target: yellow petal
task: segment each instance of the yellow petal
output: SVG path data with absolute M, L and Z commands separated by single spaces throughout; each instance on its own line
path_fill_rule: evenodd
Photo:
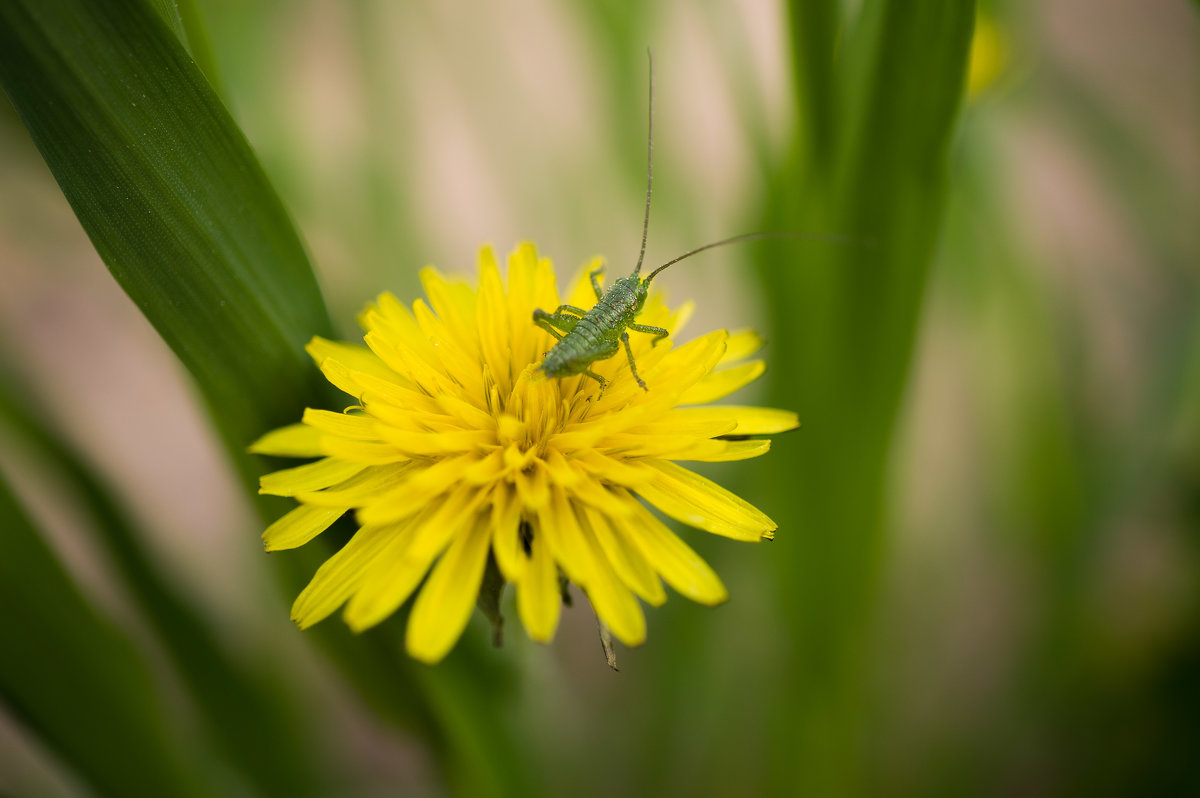
M 631 341 L 638 372 L 651 389 L 649 394 L 639 386 L 633 378 L 626 356 L 621 351 L 607 360 L 594 363 L 591 368 L 609 381 L 609 385 L 597 399 L 592 412 L 593 416 L 602 416 L 630 403 L 641 404 L 657 399 L 670 397 L 669 402 L 673 405 L 677 400 L 677 394 L 685 388 L 685 384 L 671 382 L 679 377 L 673 372 L 665 375 L 658 369 L 674 349 L 673 341 L 667 340 L 652 348 L 648 342 L 652 340 L 651 336 L 645 335 Z M 592 390 L 596 383 L 590 381 L 582 384 Z M 702 373 L 698 371 L 691 379 L 697 379 Z
M 546 452 L 544 460 L 550 481 L 557 486 L 571 490 L 585 480 L 566 459 L 561 452 L 556 449 L 552 449 Z
M 320 443 L 324 433 L 304 424 L 292 424 L 267 433 L 250 445 L 248 451 L 255 454 L 286 457 L 316 457 L 323 454 Z
M 388 367 L 368 348 L 360 344 L 334 341 L 315 336 L 306 346 L 306 350 L 319 368 L 326 359 L 333 359 L 352 371 L 362 372 L 383 380 L 396 382 L 402 381 L 402 377 Z
M 346 607 L 346 622 L 354 631 L 362 631 L 386 618 L 408 599 L 446 543 L 456 536 L 472 518 L 473 508 L 462 509 L 462 505 L 445 499 L 422 506 L 415 516 L 398 524 L 396 534 L 368 569 L 358 589 Z M 438 537 L 437 541 L 430 541 L 431 529 Z
M 361 464 L 328 457 L 304 465 L 267 474 L 260 478 L 260 494 L 290 496 L 300 492 L 320 490 L 348 479 L 367 467 Z
M 653 606 L 658 606 L 665 602 L 666 595 L 658 576 L 639 551 L 627 541 L 624 535 L 618 533 L 603 514 L 589 507 L 585 512 L 585 517 L 604 555 L 624 584 Z
M 420 278 L 433 309 L 444 325 L 447 332 L 458 346 L 477 359 L 478 355 L 478 339 L 475 334 L 476 324 L 475 320 L 476 304 L 475 292 L 467 285 L 461 281 L 447 281 L 435 268 L 427 267 L 420 271 Z
M 767 408 L 726 405 L 677 408 L 670 412 L 669 419 L 672 424 L 683 424 L 689 421 L 697 425 L 725 423 L 731 423 L 735 425 L 731 432 L 723 434 L 746 435 L 775 434 L 797 428 L 799 424 L 798 418 L 794 412 Z
M 353 378 L 351 370 L 343 364 L 331 358 L 324 358 L 318 365 L 323 374 L 330 383 L 341 391 L 360 401 L 361 394 L 363 393 L 361 385 Z
M 623 433 L 606 437 L 595 445 L 606 455 L 615 459 L 624 459 L 646 457 L 657 457 L 676 460 L 685 459 L 682 455 L 696 446 L 698 436 L 693 434 L 645 434 Z
M 492 516 L 493 541 L 492 548 L 500 571 L 508 582 L 519 583 L 524 576 L 527 559 L 521 539 L 522 507 L 512 488 L 503 487 L 496 490 L 493 495 Z
M 724 397 L 740 389 L 762 375 L 765 370 L 765 363 L 760 359 L 737 366 L 712 372 L 693 385 L 680 396 L 680 404 L 701 404 L 711 402 Z
M 412 383 L 421 391 L 431 395 L 455 390 L 454 382 L 447 375 L 436 350 L 430 342 L 425 342 L 431 353 L 428 357 L 435 358 L 432 363 L 421 355 L 418 351 L 406 345 L 401 344 L 374 329 L 364 336 L 364 341 L 387 365 Z
M 621 527 L 628 541 L 639 550 L 648 562 L 672 588 L 691 600 L 708 605 L 719 604 L 728 598 L 727 590 L 717 575 L 706 562 L 651 513 L 639 504 L 639 510 L 629 521 L 628 527 Z
M 366 569 L 360 585 L 348 602 L 343 613 L 344 620 L 353 631 L 360 632 L 377 624 L 390 616 L 407 600 L 429 570 L 432 558 L 418 560 L 405 556 L 418 521 L 396 531 L 385 548 Z
M 631 406 L 623 406 L 618 410 L 603 411 L 600 406 L 611 397 L 607 390 L 602 398 L 592 403 L 593 407 L 588 420 L 571 423 L 560 432 L 550 435 L 548 441 L 551 447 L 565 453 L 573 453 L 590 448 L 604 436 L 624 431 L 633 426 L 652 422 L 673 407 L 675 399 L 663 392 L 654 393 L 651 397 Z M 645 396 L 639 387 L 639 394 Z
M 473 525 L 457 536 L 435 566 L 414 605 L 406 633 L 406 649 L 413 657 L 429 664 L 435 663 L 444 657 L 457 641 L 468 621 L 477 599 L 490 542 L 487 516 L 482 516 Z
M 686 300 L 677 307 L 672 312 L 665 308 L 668 312 L 670 321 L 664 324 L 657 325 L 670 329 L 676 334 L 683 331 L 694 314 L 696 306 L 694 300 Z
M 583 476 L 571 489 L 572 498 L 593 508 L 600 510 L 610 517 L 617 518 L 627 514 L 631 511 L 626 502 L 616 501 L 613 493 L 607 485 L 589 476 Z
M 266 551 L 274 551 L 295 548 L 308 542 L 324 531 L 346 512 L 347 507 L 331 508 L 302 505 L 293 509 L 269 526 L 262 535 Z
M 442 456 L 481 449 L 483 447 L 497 445 L 497 438 L 493 429 L 426 432 L 411 432 L 380 424 L 377 428 L 378 439 L 397 447 L 412 457 L 429 457 Z
M 332 357 L 322 363 L 322 370 L 330 381 L 336 385 L 343 382 L 354 389 L 352 394 L 363 403 L 403 409 L 407 414 L 422 413 L 439 413 L 440 409 L 434 399 L 416 388 L 414 383 L 402 377 L 383 379 L 375 374 L 349 368 Z M 394 415 L 380 420 L 397 423 Z
M 359 507 L 370 503 L 378 497 L 385 496 L 390 491 L 411 477 L 418 467 L 412 462 L 374 466 L 365 469 L 342 482 L 327 489 L 296 493 L 296 498 L 307 504 L 331 507 Z
M 551 312 L 559 305 L 553 271 L 548 261 L 538 258 L 534 246 L 527 242 L 520 245 L 508 257 L 508 272 L 509 338 L 511 345 L 513 362 L 519 366 L 540 359 L 541 353 L 549 349 L 553 342 L 552 336 L 532 323 L 532 314 L 535 307 Z
M 437 355 L 416 320 L 405 306 L 390 293 L 384 293 L 379 297 L 376 305 L 368 307 L 360 318 L 360 323 L 367 332 L 366 338 L 376 338 L 387 342 L 390 348 L 412 352 L 414 356 L 429 364 L 437 364 Z M 405 370 L 398 370 L 384 357 L 384 362 L 398 373 L 405 375 Z
M 572 582 L 586 587 L 592 579 L 595 569 L 593 552 L 583 535 L 574 509 L 562 489 L 553 489 L 551 502 L 537 512 L 538 523 L 533 537 L 545 541 L 554 559 Z
M 412 308 L 418 323 L 436 352 L 437 362 L 430 364 L 436 372 L 444 375 L 450 380 L 463 386 L 472 394 L 481 395 L 482 385 L 481 373 L 478 367 L 478 348 L 473 343 L 465 346 L 460 342 L 472 337 L 475 329 L 461 330 L 451 329 L 423 300 L 417 300 Z
M 727 348 L 721 359 L 720 364 L 731 364 L 748 358 L 764 346 L 766 342 L 758 333 L 751 329 L 744 329 L 730 333 L 727 342 Z
M 611 457 L 594 450 L 585 452 L 575 459 L 576 463 L 587 471 L 591 478 L 597 479 L 629 487 L 639 487 L 647 481 L 656 478 L 655 474 L 633 463 L 624 460 L 619 457 Z
M 540 642 L 547 642 L 553 638 L 561 611 L 561 595 L 557 569 L 544 536 L 535 535 L 530 543 L 530 553 L 523 578 L 517 586 L 517 608 L 523 624 L 530 638 Z
M 686 414 L 686 408 L 673 410 L 650 423 L 630 427 L 629 432 L 633 434 L 668 435 L 685 435 L 694 439 L 713 437 L 726 434 L 732 434 L 738 427 L 734 419 L 717 415 L 707 416 Z
M 439 408 L 429 397 L 415 389 L 409 380 L 396 376 L 386 380 L 369 373 L 352 369 L 337 359 L 330 357 L 321 362 L 320 369 L 328 381 L 340 390 L 355 398 L 362 406 L 367 404 L 389 406 L 403 406 L 406 410 L 406 417 L 414 412 L 439 412 Z
M 618 577 L 613 566 L 604 553 L 590 525 L 585 519 L 580 528 L 583 540 L 589 550 L 593 561 L 592 578 L 585 587 L 588 598 L 598 616 L 609 628 L 614 636 L 627 646 L 635 646 L 644 642 L 646 633 L 645 618 L 640 605 L 630 590 Z
M 439 460 L 429 464 L 422 462 L 405 475 L 405 479 L 369 503 L 364 502 L 359 513 L 359 520 L 367 524 L 378 524 L 391 522 L 410 517 L 453 487 L 458 486 L 456 494 L 464 499 L 482 493 L 482 489 L 466 484 L 460 484 L 463 471 L 475 461 L 475 455 L 464 455 L 459 457 Z
M 396 532 L 396 527 L 365 527 L 359 530 L 346 545 L 323 564 L 308 585 L 297 598 L 292 607 L 291 618 L 302 628 L 306 628 L 325 618 L 343 604 L 359 586 L 368 567 Z
M 462 428 L 480 430 L 495 429 L 497 425 L 497 419 L 493 414 L 484 410 L 457 396 L 450 394 L 443 394 L 433 398 L 445 414 L 461 424 Z
M 489 496 L 488 492 L 472 486 L 463 485 L 445 496 L 432 515 L 418 526 L 407 556 L 418 559 L 431 559 L 443 550 L 446 546 L 462 529 L 464 525 L 474 519 L 478 509 Z
M 737 422 L 736 435 L 775 434 L 800 427 L 799 418 L 794 412 L 769 408 L 730 406 L 721 406 L 721 410 L 733 415 Z
M 375 429 L 379 426 L 375 419 L 364 415 L 343 413 L 309 408 L 303 414 L 303 423 L 323 432 L 333 435 L 354 440 L 375 441 L 379 439 Z
M 653 374 L 669 382 L 678 379 L 691 372 L 698 371 L 700 375 L 707 374 L 717 363 L 725 351 L 728 334 L 725 330 L 715 330 L 680 346 L 674 347 L 657 369 L 648 370 L 648 375 Z
M 436 400 L 417 391 L 412 391 L 403 395 L 396 391 L 385 397 L 365 387 L 365 381 L 360 383 L 356 378 L 355 382 L 363 386 L 362 405 L 369 414 L 380 422 L 381 427 L 391 430 L 413 432 L 428 432 L 438 428 L 458 428 L 450 417 L 445 415 Z
M 504 460 L 504 450 L 496 449 L 465 468 L 462 473 L 462 479 L 470 484 L 479 485 L 484 485 L 495 482 L 508 471 L 508 467 Z
M 646 460 L 638 462 L 638 467 L 657 473 L 655 477 L 637 488 L 639 494 L 665 514 L 682 522 L 714 533 L 745 541 L 757 541 L 763 538 L 771 539 L 777 526 L 770 518 L 744 500 L 713 482 L 673 463 L 659 460 Z
M 525 507 L 530 511 L 537 512 L 545 508 L 551 499 L 550 486 L 545 467 L 535 467 L 531 469 L 515 471 L 512 476 L 520 498 Z
M 394 445 L 385 443 L 355 440 L 326 435 L 321 438 L 320 453 L 346 460 L 357 462 L 367 465 L 381 465 L 401 463 L 410 459 L 406 453 Z
M 767 439 L 731 440 L 707 440 L 696 443 L 691 447 L 676 454 L 664 457 L 663 459 L 706 462 L 725 462 L 749 459 L 766 453 L 770 449 L 771 441 Z
M 494 253 L 489 247 L 484 247 L 479 254 L 479 285 L 476 320 L 481 356 L 494 378 L 500 395 L 506 396 L 511 393 L 513 382 L 513 361 L 509 341 L 509 308 Z

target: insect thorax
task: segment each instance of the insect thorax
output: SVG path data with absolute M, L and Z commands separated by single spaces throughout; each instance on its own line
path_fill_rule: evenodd
M 634 314 L 640 312 L 645 303 L 648 292 L 647 285 L 634 274 L 617 279 L 610 290 L 605 295 L 600 304 L 607 300 L 623 314 Z M 628 321 L 632 321 L 631 315 Z

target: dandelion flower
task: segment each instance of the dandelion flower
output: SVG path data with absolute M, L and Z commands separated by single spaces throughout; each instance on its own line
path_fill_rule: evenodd
M 749 437 L 794 429 L 798 420 L 790 411 L 708 404 L 751 382 L 764 371 L 762 360 L 745 361 L 762 343 L 754 333 L 715 331 L 682 345 L 634 334 L 634 354 L 649 391 L 637 387 L 624 356 L 594 363 L 593 368 L 609 382 L 606 390 L 586 376 L 552 380 L 536 369 L 554 339 L 532 323 L 533 310 L 561 305 L 551 264 L 524 243 L 508 258 L 507 285 L 492 251 L 481 250 L 478 288 L 445 278 L 429 267 L 420 274 L 430 302 L 418 300 L 410 310 L 386 292 L 360 315 L 367 347 L 314 338 L 307 349 L 329 381 L 356 402 L 343 412 L 307 409 L 302 422 L 268 433 L 250 448 L 256 453 L 321 459 L 262 477 L 261 493 L 294 497 L 300 504 L 268 528 L 263 536 L 268 552 L 303 546 L 352 509 L 359 528 L 349 542 L 323 564 L 293 606 L 292 617 L 303 629 L 343 607 L 344 621 L 356 632 L 380 623 L 417 592 L 406 630 L 406 649 L 416 659 L 436 663 L 455 645 L 472 613 L 489 560 L 515 589 L 518 615 L 532 640 L 550 641 L 560 618 L 560 576 L 582 588 L 600 621 L 625 645 L 639 645 L 647 634 L 640 600 L 655 606 L 666 600 L 663 582 L 697 602 L 713 606 L 728 598 L 725 587 L 711 568 L 645 505 L 690 526 L 746 542 L 772 538 L 777 525 L 757 508 L 675 461 L 733 461 L 765 454 L 770 441 Z M 691 306 L 672 311 L 653 293 L 638 320 L 679 332 Z M 582 273 L 565 301 L 587 307 L 595 300 Z

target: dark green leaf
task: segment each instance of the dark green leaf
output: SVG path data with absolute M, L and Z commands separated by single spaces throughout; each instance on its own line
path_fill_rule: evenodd
M 268 427 L 294 421 L 303 405 L 319 394 L 320 380 L 301 349 L 310 336 L 329 332 L 324 306 L 302 244 L 240 131 L 163 20 L 139 0 L 17 0 L 0 5 L 0 79 L 105 264 L 200 383 L 231 448 L 238 450 Z
M 162 573 L 149 556 L 129 514 L 68 443 L 47 426 L 39 416 L 28 411 L 6 369 L 0 367 L 0 420 L 7 434 L 26 444 L 34 458 L 52 468 L 67 498 L 77 502 L 86 511 L 106 552 L 191 695 L 192 706 L 213 747 L 241 769 L 241 776 L 265 794 L 299 796 L 315 794 L 320 787 L 316 757 L 295 709 L 287 707 L 285 692 L 288 681 L 285 669 L 256 668 L 237 662 L 214 633 L 207 620 L 190 605 L 175 582 Z M 86 662 L 94 663 L 108 655 L 99 649 Z
M 178 730 L 168 722 L 162 691 L 157 688 L 145 661 L 126 637 L 96 613 L 76 589 L 17 502 L 4 480 L 0 477 L 0 517 L 5 531 L 0 536 L 0 608 L 0 697 L 36 733 L 102 795 L 204 796 L 220 794 L 206 783 L 199 756 L 186 763 L 180 749 Z

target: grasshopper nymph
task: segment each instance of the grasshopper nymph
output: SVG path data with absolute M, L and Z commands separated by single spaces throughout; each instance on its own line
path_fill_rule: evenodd
M 608 382 L 591 369 L 591 363 L 615 356 L 623 344 L 633 376 L 640 388 L 649 391 L 648 386 L 638 374 L 629 339 L 629 330 L 654 335 L 653 345 L 669 336 L 669 331 L 660 327 L 638 324 L 635 320 L 645 304 L 650 283 L 664 269 L 692 255 L 717 246 L 768 237 L 791 236 L 786 233 L 758 233 L 735 236 L 696 248 L 660 266 L 643 279 L 639 277 L 646 249 L 652 184 L 653 123 L 653 61 L 650 57 L 649 117 L 647 185 L 642 241 L 638 261 L 631 275 L 617 279 L 607 291 L 602 291 L 598 279 L 603 267 L 589 274 L 597 302 L 589 311 L 570 305 L 560 305 L 552 314 L 538 308 L 533 311 L 533 321 L 556 338 L 558 342 L 546 353 L 539 370 L 551 378 L 563 378 L 582 374 L 599 382 L 603 391 Z

